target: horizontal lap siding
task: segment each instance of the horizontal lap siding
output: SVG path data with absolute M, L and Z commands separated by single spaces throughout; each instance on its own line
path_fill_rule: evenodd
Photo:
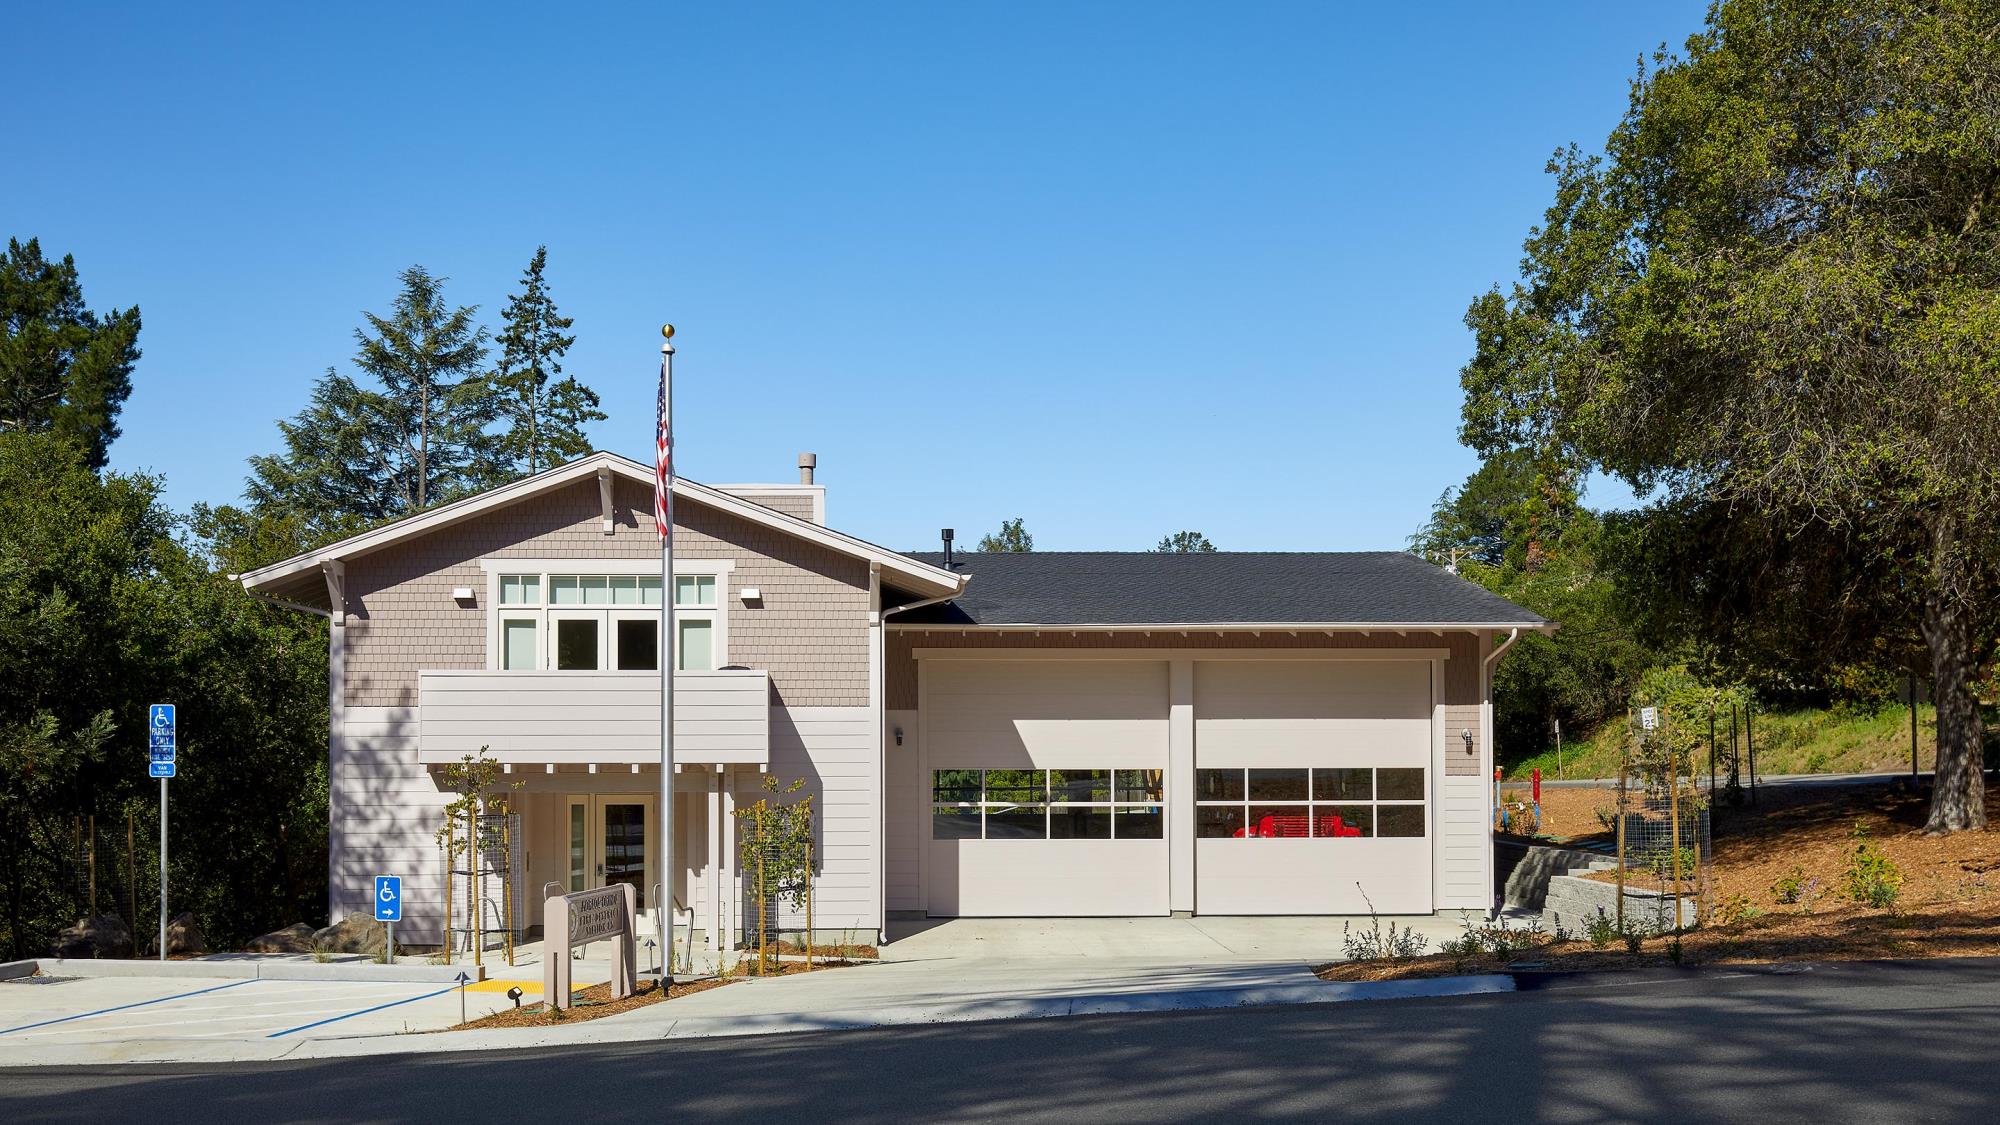
M 442 942 L 440 919 L 444 900 L 441 857 L 434 836 L 450 794 L 440 793 L 431 776 L 417 761 L 415 724 L 410 709 L 348 707 L 341 738 L 335 741 L 329 769 L 330 837 L 329 902 L 334 920 L 355 912 L 370 914 L 374 876 L 400 874 L 404 881 L 404 922 L 399 923 L 399 939 L 419 945 Z
M 422 674 L 421 743 L 427 761 L 448 761 L 485 747 L 502 760 L 585 762 L 657 761 L 659 752 L 660 682 L 656 673 L 590 675 L 565 672 L 456 672 Z M 683 762 L 764 761 L 769 747 L 769 696 L 767 676 L 756 672 L 684 672 L 675 676 L 674 724 L 676 750 Z
M 875 745 L 872 711 L 866 707 L 773 709 L 770 775 L 782 789 L 797 778 L 807 781 L 800 793 L 814 796 L 816 811 L 814 925 L 817 930 L 877 930 L 881 926 L 879 882 L 881 861 L 875 838 L 880 815 L 873 761 Z M 745 808 L 766 795 L 755 773 L 734 772 L 738 809 Z M 781 907 L 780 924 L 789 928 L 804 925 L 804 912 Z M 754 906 L 744 917 L 754 926 Z

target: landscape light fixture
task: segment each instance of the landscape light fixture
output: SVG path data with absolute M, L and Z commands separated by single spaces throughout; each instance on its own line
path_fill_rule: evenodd
M 512 1001 L 516 1010 L 520 1007 L 523 994 L 521 987 L 510 987 L 506 993 L 507 998 Z

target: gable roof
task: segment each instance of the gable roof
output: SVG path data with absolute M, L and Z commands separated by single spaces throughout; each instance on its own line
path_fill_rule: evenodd
M 1414 628 L 1516 628 L 1552 631 L 1554 623 L 1406 552 L 1286 553 L 1025 552 L 956 554 L 953 567 L 972 577 L 964 592 L 948 603 L 919 608 L 890 620 L 897 625 L 982 626 L 1140 626 L 1233 625 Z M 921 552 L 913 557 L 941 567 L 942 554 Z
M 601 469 L 651 489 L 655 486 L 654 467 L 601 450 L 564 465 L 423 512 L 238 576 L 245 589 L 275 597 L 309 599 L 312 609 L 325 594 L 312 595 L 326 564 L 362 556 L 560 487 L 595 478 Z M 678 476 L 673 483 L 673 497 L 707 506 L 880 566 L 886 580 L 929 597 L 963 589 L 965 576 Z

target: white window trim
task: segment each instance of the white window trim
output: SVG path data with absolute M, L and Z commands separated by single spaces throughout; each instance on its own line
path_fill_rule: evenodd
M 607 610 L 607 620 L 616 621 L 615 613 L 643 610 L 632 605 L 552 606 L 551 576 L 657 576 L 661 567 L 655 559 L 583 559 L 490 558 L 478 560 L 485 577 L 486 636 L 485 669 L 501 672 L 501 617 L 534 617 L 537 621 L 537 663 L 539 671 L 552 671 L 551 609 Z M 674 559 L 674 576 L 711 576 L 716 578 L 716 606 L 702 608 L 697 612 L 713 615 L 716 668 L 730 665 L 728 606 L 732 592 L 730 578 L 736 561 L 727 559 Z M 502 575 L 539 575 L 539 603 L 533 606 L 500 606 L 500 582 Z M 609 626 L 600 635 L 600 664 L 609 665 L 614 660 Z M 672 596 L 671 582 L 661 591 L 663 603 Z M 678 641 L 675 637 L 673 659 L 678 664 Z M 650 676 L 657 672 L 633 672 Z

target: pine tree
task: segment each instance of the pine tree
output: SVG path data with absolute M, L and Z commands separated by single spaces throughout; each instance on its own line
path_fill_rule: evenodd
M 131 372 L 141 353 L 135 344 L 140 327 L 139 309 L 113 310 L 101 318 L 86 308 L 73 258 L 66 255 L 58 264 L 45 261 L 36 238 L 24 244 L 10 238 L 5 254 L 0 256 L 0 432 L 56 432 L 81 447 L 91 468 L 100 470 L 106 464 L 108 446 L 120 433 L 116 420 L 131 389 Z
M 309 404 L 293 420 L 277 422 L 286 448 L 283 453 L 252 457 L 245 495 L 254 510 L 267 516 L 285 514 L 300 521 L 314 541 L 323 541 L 406 513 L 402 490 L 390 487 L 398 462 L 396 443 L 382 423 L 386 412 L 382 397 L 359 386 L 353 379 L 330 368 L 314 384 Z
M 503 315 L 503 326 L 496 339 L 503 349 L 493 380 L 497 392 L 496 407 L 505 428 L 495 439 L 494 483 L 535 473 L 590 452 L 592 446 L 582 430 L 588 423 L 605 419 L 596 394 L 573 377 L 553 381 L 562 371 L 561 360 L 576 338 L 566 333 L 574 320 L 559 315 L 544 278 L 547 255 L 546 246 L 539 247 L 521 279 L 521 290 L 510 298 Z
M 397 465 L 389 483 L 399 492 L 406 511 L 417 511 L 475 488 L 492 473 L 493 441 L 484 431 L 496 414 L 490 384 L 480 369 L 486 357 L 488 334 L 476 321 L 476 306 L 447 307 L 441 290 L 445 280 L 413 265 L 399 275 L 403 287 L 388 318 L 364 312 L 368 328 L 356 329 L 358 368 L 381 381 L 380 418 L 397 445 Z
M 442 297 L 443 280 L 414 265 L 400 275 L 403 287 L 388 318 L 364 312 L 365 326 L 357 330 L 356 366 L 376 383 L 372 387 L 330 368 L 315 384 L 310 402 L 292 421 L 279 423 L 285 451 L 252 459 L 247 495 L 259 514 L 283 513 L 326 535 L 406 515 L 474 490 L 496 477 L 496 440 L 486 431 L 496 417 L 493 387 L 482 371 L 488 335 L 476 322 L 476 307 L 449 307 Z

